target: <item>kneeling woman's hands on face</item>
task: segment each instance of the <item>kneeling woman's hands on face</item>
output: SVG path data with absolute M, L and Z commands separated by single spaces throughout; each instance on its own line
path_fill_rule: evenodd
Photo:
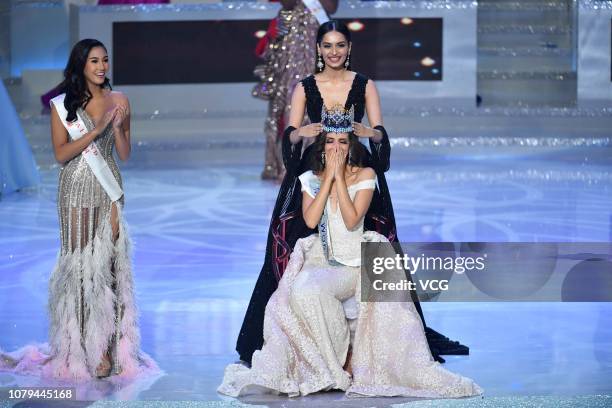
M 324 180 L 334 180 L 336 177 L 337 168 L 338 164 L 338 154 L 337 147 L 333 149 L 325 152 L 325 167 L 323 176 Z

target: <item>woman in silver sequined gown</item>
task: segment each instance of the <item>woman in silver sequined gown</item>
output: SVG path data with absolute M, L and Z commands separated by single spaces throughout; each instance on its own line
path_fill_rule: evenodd
M 60 226 L 61 248 L 58 260 L 50 280 L 49 293 L 51 359 L 48 368 L 54 377 L 85 378 L 114 374 L 135 375 L 140 366 L 139 337 L 130 258 L 130 242 L 122 214 L 124 196 L 113 203 L 82 155 L 83 148 L 69 151 L 65 148 L 93 134 L 93 140 L 120 186 L 122 182 L 112 149 L 116 146 L 119 157 L 126 161 L 129 154 L 129 105 L 126 97 L 108 89 L 104 75 L 108 69 L 108 59 L 105 49 L 97 42 L 75 45 L 75 53 L 79 53 L 79 45 L 86 47 L 88 56 L 84 71 L 91 97 L 85 104 L 77 107 L 76 114 L 82 118 L 89 133 L 76 141 L 68 140 L 58 143 L 56 129 L 67 137 L 67 132 L 56 125 L 52 125 L 56 158 L 64 164 L 59 176 L 58 207 Z M 104 78 L 100 84 L 87 77 L 91 62 L 97 64 L 91 68 L 95 75 Z M 96 124 L 85 108 L 102 112 Z M 67 97 L 75 90 L 67 90 Z M 52 108 L 52 116 L 58 112 Z
M 82 40 L 73 47 L 65 72 L 65 81 L 60 85 L 65 93 L 52 101 L 51 119 L 52 139 L 56 159 L 64 166 L 60 170 L 57 202 L 60 230 L 61 248 L 49 284 L 49 308 L 50 320 L 49 347 L 33 351 L 30 345 L 20 351 L 1 355 L 0 368 L 23 373 L 36 373 L 55 378 L 74 381 L 119 375 L 123 378 L 133 377 L 149 369 L 157 370 L 155 363 L 139 349 L 139 336 L 130 257 L 130 241 L 122 214 L 124 196 L 113 202 L 83 155 L 84 150 L 95 144 L 115 180 L 122 187 L 121 174 L 113 156 L 114 148 L 121 160 L 128 160 L 130 148 L 129 101 L 120 93 L 111 91 L 109 82 L 105 75 L 108 70 L 108 56 L 103 44 L 95 40 Z M 62 119 L 71 127 L 78 126 L 81 119 L 85 128 L 81 137 L 76 139 L 69 135 Z M 61 118 L 57 106 L 63 107 L 67 113 L 65 118 Z
M 284 129 L 287 125 L 286 120 L 289 114 L 292 90 L 300 80 L 315 72 L 315 65 L 316 47 L 314 46 L 319 23 L 301 0 L 281 0 L 282 8 L 276 18 L 276 37 L 270 38 L 266 48 L 263 53 L 264 63 L 256 67 L 254 71 L 259 80 L 251 95 L 268 101 L 268 111 L 264 127 L 266 141 L 264 170 L 261 175 L 262 179 L 281 180 L 285 173 L 281 149 L 281 140 Z M 332 14 L 336 11 L 338 0 L 322 0 L 321 3 L 327 13 Z

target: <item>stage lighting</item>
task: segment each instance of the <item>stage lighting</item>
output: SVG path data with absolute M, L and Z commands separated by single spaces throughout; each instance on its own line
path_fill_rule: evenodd
M 436 61 L 429 57 L 426 57 L 421 60 L 421 64 L 424 66 L 431 66 L 435 64 L 436 62 Z
M 349 23 L 348 22 L 347 28 L 348 26 L 349 30 L 354 31 L 356 32 L 361 31 L 364 29 L 364 24 L 358 21 L 353 21 Z

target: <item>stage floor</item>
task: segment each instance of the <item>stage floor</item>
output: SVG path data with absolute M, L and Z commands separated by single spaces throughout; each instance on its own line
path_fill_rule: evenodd
M 151 161 L 139 161 L 136 146 L 133 161 L 123 168 L 126 202 L 125 212 L 134 244 L 134 275 L 141 316 L 142 348 L 154 358 L 165 372 L 158 377 L 120 390 L 100 380 L 84 398 L 130 399 L 176 401 L 192 400 L 205 401 L 231 400 L 215 393 L 226 364 L 236 361 L 235 341 L 255 281 L 263 261 L 268 223 L 278 185 L 260 180 L 262 151 L 258 148 L 242 148 L 239 158 L 229 147 L 206 152 L 200 163 L 183 166 Z M 609 150 L 593 150 L 526 151 L 495 155 L 490 151 L 454 156 L 404 150 L 395 152 L 388 176 L 401 241 L 522 241 L 526 242 L 611 241 L 612 166 Z M 520 303 L 428 303 L 423 306 L 429 326 L 471 347 L 471 356 L 447 357 L 447 368 L 475 379 L 485 390 L 484 400 L 520 396 L 574 396 L 612 394 L 612 303 Z M 42 171 L 43 184 L 39 189 L 3 196 L 0 205 L 0 348 L 11 351 L 31 342 L 45 342 L 48 328 L 46 317 L 47 283 L 60 244 L 55 203 L 57 168 Z M 292 400 L 273 396 L 244 398 L 243 402 L 279 406 L 385 406 L 407 402 L 409 398 L 347 400 L 342 393 L 333 392 Z M 0 372 L 0 388 L 21 383 L 25 380 Z

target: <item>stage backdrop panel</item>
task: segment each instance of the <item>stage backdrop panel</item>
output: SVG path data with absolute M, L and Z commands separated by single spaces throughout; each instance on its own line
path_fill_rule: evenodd
M 253 52 L 258 40 L 256 34 L 265 32 L 268 20 L 234 20 L 214 21 L 193 21 L 119 22 L 113 23 L 113 79 L 115 85 L 148 85 L 161 84 L 254 82 L 253 67 L 262 62 Z M 354 67 L 359 67 L 359 71 L 377 80 L 442 80 L 442 60 L 443 20 L 439 18 L 369 18 L 365 19 L 340 19 L 352 28 L 352 47 L 351 60 Z M 306 62 L 315 67 L 315 59 Z M 209 39 L 221 39 L 216 42 Z
M 249 112 L 257 114 L 265 112 L 267 104 L 249 96 L 255 80 L 251 70 L 261 61 L 254 54 L 256 33 L 266 29 L 268 22 L 278 11 L 278 4 L 241 2 L 211 4 L 71 7 L 71 41 L 83 38 L 98 38 L 108 46 L 113 68 L 111 79 L 117 89 L 127 92 L 137 113 L 169 112 Z M 354 42 L 352 61 L 353 68 L 368 75 L 377 81 L 384 109 L 389 106 L 395 109 L 432 106 L 470 107 L 475 105 L 476 85 L 476 1 L 400 1 L 396 2 L 341 2 L 339 11 L 333 16 L 351 25 Z
M 13 1 L 9 6 L 5 4 L 0 6 L 10 8 L 10 27 L 8 40 L 10 47 L 10 76 L 19 77 L 24 70 L 55 69 L 64 69 L 69 51 L 69 37 L 67 28 L 68 22 L 68 14 L 62 0 L 48 0 L 46 1 Z M 5 32 L 6 28 L 2 27 L 0 32 Z M 0 0 L 0 3 L 4 3 L 8 0 Z
M 579 0 L 578 46 L 578 103 L 580 107 L 612 107 L 612 1 Z

